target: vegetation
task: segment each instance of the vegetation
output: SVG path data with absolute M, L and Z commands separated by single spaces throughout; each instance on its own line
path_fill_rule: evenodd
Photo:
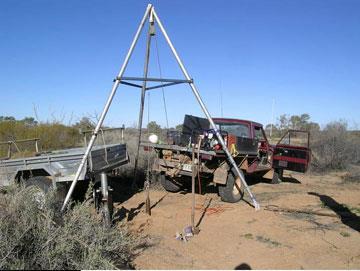
M 43 205 L 35 200 L 34 189 L 12 186 L 0 195 L 0 269 L 25 269 L 29 270 L 38 269 L 44 270 L 49 269 L 116 269 L 121 268 L 130 269 L 128 264 L 131 260 L 131 252 L 137 242 L 129 233 L 123 224 L 115 228 L 106 229 L 93 212 L 93 208 L 86 203 L 77 203 L 62 216 L 59 212 L 59 205 L 56 201 L 54 193 L 48 194 Z
M 344 121 L 338 121 L 327 124 L 323 130 L 316 133 L 312 138 L 311 146 L 313 153 L 313 157 L 312 164 L 313 168 L 319 171 L 325 171 L 331 169 L 335 170 L 348 168 L 352 165 L 356 165 L 360 163 L 360 137 L 355 135 L 347 130 L 347 123 Z
M 353 165 L 358 165 L 360 162 L 360 135 L 358 131 L 349 131 L 346 121 L 341 120 L 332 122 L 327 124 L 324 129 L 320 130 L 320 126 L 317 122 L 312 122 L 309 114 L 304 114 L 300 115 L 295 115 L 291 116 L 287 115 L 281 115 L 278 121 L 278 123 L 273 126 L 272 135 L 273 138 L 280 138 L 288 129 L 303 130 L 310 131 L 310 146 L 312 150 L 311 169 L 314 171 L 322 172 L 330 170 L 335 170 L 348 169 Z M 270 133 L 271 125 L 266 125 L 266 131 L 269 136 Z
M 300 115 L 281 115 L 277 122 L 272 128 L 272 138 L 279 138 L 287 129 L 297 129 L 306 130 L 311 132 L 311 137 L 312 161 L 311 165 L 313 170 L 320 171 L 344 169 L 351 165 L 356 165 L 360 163 L 360 133 L 356 131 L 349 131 L 345 121 L 336 121 L 328 124 L 321 130 L 319 124 L 312 121 L 309 114 L 305 113 Z M 11 116 L 0 116 L 0 142 L 22 139 L 33 138 L 40 138 L 40 146 L 41 150 L 46 151 L 81 146 L 83 145 L 83 137 L 79 131 L 83 131 L 93 129 L 95 125 L 89 118 L 85 117 L 73 125 L 68 126 L 58 122 L 47 123 L 39 123 L 33 117 L 28 117 L 21 120 L 17 120 Z M 127 128 L 125 132 L 125 141 L 128 145 L 129 152 L 132 154 L 136 153 L 137 145 L 137 128 Z M 154 133 L 159 135 L 160 140 L 164 141 L 166 137 L 166 130 L 153 120 L 143 132 L 142 140 L 146 140 L 147 134 Z M 16 146 L 25 154 L 31 155 L 34 150 L 34 146 L 30 143 L 21 143 Z M 139 164 L 142 175 L 148 163 L 147 153 L 141 149 Z M 97 141 L 101 144 L 117 141 L 120 139 L 113 134 L 105 138 L 102 134 Z M 133 163 L 122 169 L 128 177 L 132 176 L 131 169 Z M 0 157 L 6 156 L 7 152 L 6 145 L 0 145 Z M 271 129 L 271 125 L 267 125 L 264 130 L 269 134 Z M 173 129 L 181 130 L 182 126 L 180 123 Z
M 298 115 L 293 115 L 291 116 L 284 114 L 279 117 L 278 121 L 275 125 L 271 125 L 271 124 L 266 125 L 265 129 L 268 135 L 270 134 L 271 126 L 272 128 L 272 136 L 276 138 L 280 138 L 283 134 L 286 131 L 290 129 L 299 130 L 304 130 L 313 132 L 317 132 L 320 131 L 320 126 L 318 123 L 310 121 L 311 118 L 309 114 L 305 113 L 304 114 Z
M 67 126 L 61 123 L 56 122 L 48 123 L 50 122 L 43 123 L 39 123 L 32 118 L 25 118 L 21 120 L 17 120 L 12 117 L 8 117 L 0 116 L 0 142 L 14 141 L 18 140 L 35 138 L 39 138 L 41 143 L 40 148 L 47 151 L 57 149 L 67 148 L 71 147 L 78 146 L 81 141 L 82 136 L 80 135 L 79 130 L 76 126 Z M 20 143 L 16 145 L 22 152 L 26 153 L 35 151 L 35 144 L 27 143 Z M 2 145 L 0 149 L 0 157 L 6 156 L 7 146 Z

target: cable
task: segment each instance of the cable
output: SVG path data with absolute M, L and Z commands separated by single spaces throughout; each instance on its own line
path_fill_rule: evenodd
M 162 85 L 161 90 L 162 88 L 162 93 L 164 108 L 166 120 L 166 126 L 167 130 L 169 129 L 169 125 L 168 118 L 166 102 L 164 88 Z M 159 71 L 160 79 L 162 79 L 162 72 L 160 62 L 159 52 L 157 40 L 156 35 L 155 36 L 155 42 L 157 54 L 158 65 Z

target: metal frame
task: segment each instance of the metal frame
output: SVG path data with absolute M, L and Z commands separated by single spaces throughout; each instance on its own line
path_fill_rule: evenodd
M 94 131 L 85 153 L 80 164 L 64 202 L 61 210 L 64 211 L 69 201 L 82 170 L 85 165 L 88 156 L 90 152 L 107 113 L 118 88 L 119 84 L 124 84 L 142 88 L 142 95 L 140 111 L 141 112 L 143 107 L 145 97 L 144 96 L 146 89 L 146 82 L 153 80 L 151 79 L 161 82 L 165 82 L 166 79 L 161 79 L 147 78 L 147 74 L 151 36 L 154 35 L 154 23 L 156 22 L 172 52 L 186 80 L 176 80 L 170 79 L 169 84 L 172 85 L 179 83 L 188 83 L 193 93 L 205 115 L 209 121 L 211 126 L 220 142 L 231 166 L 235 174 L 239 177 L 250 197 L 256 210 L 260 210 L 260 205 L 259 205 L 246 182 L 243 174 L 239 169 L 236 163 L 230 153 L 225 143 L 202 99 L 193 81 L 187 71 L 167 33 L 154 8 L 153 5 L 149 4 L 141 21 L 124 61 L 119 73 L 115 80 L 109 97 L 106 103 L 97 125 Z M 136 45 L 145 23 L 148 18 L 149 22 L 149 31 L 147 41 L 147 49 L 144 70 L 144 78 L 123 77 L 126 67 Z M 137 81 L 144 81 L 142 86 L 122 81 L 129 79 Z M 140 112 L 139 121 L 139 125 L 142 121 L 142 113 Z M 163 84 L 157 87 L 167 86 Z
M 39 147 L 38 143 L 40 140 L 40 138 L 31 138 L 33 139 L 28 139 L 18 140 L 10 141 L 0 142 L 0 145 L 8 145 L 8 148 L 7 157 L 2 158 L 1 156 L 0 159 L 0 160 L 4 160 L 9 159 L 11 158 L 12 154 L 11 146 L 13 145 L 20 151 L 17 146 L 17 143 L 22 143 L 34 141 L 35 143 L 35 149 L 36 153 L 39 153 Z
M 298 133 L 303 133 L 307 134 L 307 147 L 309 150 L 310 146 L 310 135 L 311 137 L 310 131 L 294 129 L 288 129 L 287 131 L 280 139 L 276 144 L 276 145 L 280 145 L 280 142 L 284 139 L 286 135 L 289 135 L 289 146 L 290 144 L 290 136 L 291 132 Z

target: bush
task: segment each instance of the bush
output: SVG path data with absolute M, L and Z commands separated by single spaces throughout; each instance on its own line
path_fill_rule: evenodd
M 35 123 L 30 125 L 22 120 L 0 120 L 0 142 L 12 140 L 10 141 L 34 138 L 40 138 L 40 151 L 47 151 L 68 148 L 77 146 L 81 146 L 82 138 L 77 128 L 55 122 L 51 123 Z M 30 153 L 35 151 L 35 145 L 29 143 L 25 145 L 22 143 L 17 146 L 21 149 L 22 154 L 29 152 L 29 156 L 34 154 Z M 0 149 L 0 157 L 3 157 L 7 155 L 7 150 L 3 145 Z
M 108 229 L 103 226 L 101 221 L 96 217 L 91 208 L 86 203 L 76 204 L 63 215 L 60 215 L 54 194 L 47 195 L 44 206 L 39 207 L 39 203 L 34 200 L 34 191 L 27 188 L 11 186 L 7 188 L 6 193 L 0 196 L 0 269 L 106 269 L 129 268 L 128 264 L 131 259 L 131 251 L 136 242 L 124 226 Z
M 351 135 L 353 134 L 347 130 L 347 123 L 343 121 L 336 121 L 328 124 L 323 131 L 321 131 L 312 135 L 311 146 L 313 154 L 312 161 L 312 169 L 316 171 L 335 170 L 346 169 L 350 165 L 355 164 L 359 164 L 360 160 L 360 141 L 359 137 Z

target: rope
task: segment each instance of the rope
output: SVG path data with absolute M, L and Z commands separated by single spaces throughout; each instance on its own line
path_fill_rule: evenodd
M 105 145 L 106 145 L 104 134 L 104 132 L 102 128 L 100 128 L 102 138 L 104 147 L 105 155 L 105 161 L 109 166 L 108 158 L 108 154 L 107 149 Z
M 169 129 L 169 125 L 168 118 L 166 102 L 164 88 L 163 86 L 161 87 L 162 91 L 162 95 L 164 107 L 165 114 L 166 120 L 166 126 L 167 130 Z M 157 40 L 156 35 L 155 36 L 155 42 L 157 54 L 157 59 L 159 71 L 160 79 L 162 79 L 162 72 L 160 62 L 159 52 Z

